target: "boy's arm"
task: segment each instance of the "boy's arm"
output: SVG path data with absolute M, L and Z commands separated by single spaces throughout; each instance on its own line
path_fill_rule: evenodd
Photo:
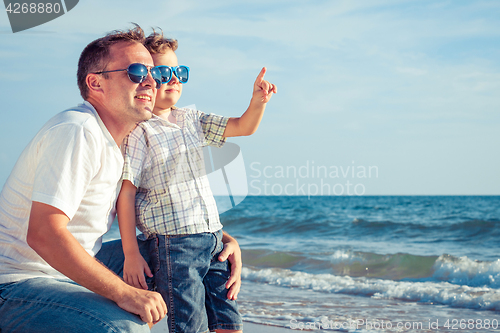
M 269 82 L 263 79 L 267 69 L 264 67 L 259 74 L 254 84 L 252 98 L 249 107 L 241 117 L 237 118 L 231 118 L 228 120 L 226 128 L 223 135 L 224 137 L 247 136 L 253 134 L 257 129 L 260 123 L 267 103 L 272 97 L 273 93 L 277 93 L 277 87 Z
M 147 290 L 148 289 L 144 274 L 145 272 L 149 277 L 153 276 L 148 265 L 140 253 L 137 241 L 135 223 L 136 216 L 135 211 L 135 202 L 136 188 L 129 180 L 123 180 L 122 187 L 117 202 L 117 206 L 118 220 L 122 242 L 123 250 L 125 257 L 123 276 L 125 282 L 133 286 Z
M 35 201 L 32 204 L 27 235 L 27 244 L 51 266 L 63 274 L 84 287 L 117 303 L 118 306 L 127 311 L 139 315 L 144 322 L 157 322 L 165 316 L 167 309 L 161 295 L 155 292 L 141 290 L 128 285 L 111 271 L 88 254 L 67 228 L 70 219 L 60 210 L 52 206 Z

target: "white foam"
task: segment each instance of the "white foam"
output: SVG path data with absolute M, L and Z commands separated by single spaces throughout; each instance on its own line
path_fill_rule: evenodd
M 365 261 L 362 257 L 350 250 L 336 250 L 330 257 L 330 261 L 334 264 L 344 263 L 350 264 L 354 262 L 361 262 L 361 263 Z
M 394 299 L 441 304 L 472 309 L 495 310 L 500 310 L 500 291 L 489 287 L 473 287 L 453 284 L 446 282 L 416 282 L 385 280 L 381 279 L 357 278 L 346 276 L 338 276 L 330 274 L 314 274 L 292 271 L 285 269 L 271 268 L 255 270 L 244 267 L 242 273 L 242 277 L 252 281 L 287 287 L 299 288 L 317 291 L 367 296 L 384 299 Z
M 493 288 L 500 288 L 500 258 L 492 262 L 483 262 L 472 260 L 464 256 L 459 258 L 444 255 L 439 257 L 433 267 L 435 271 L 432 278 L 442 281 L 447 281 L 451 283 L 470 286 L 487 286 Z

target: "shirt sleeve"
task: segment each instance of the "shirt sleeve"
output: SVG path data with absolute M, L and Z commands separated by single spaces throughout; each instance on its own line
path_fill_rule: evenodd
M 225 117 L 211 113 L 212 114 L 208 114 L 198 111 L 198 114 L 204 135 L 206 144 L 217 147 L 222 147 L 226 141 L 226 139 L 223 135 L 229 119 L 229 117 Z
M 129 180 L 132 184 L 138 188 L 141 186 L 141 180 L 145 162 L 148 152 L 148 145 L 144 129 L 138 125 L 135 130 L 130 133 L 124 140 L 122 144 L 122 151 L 124 158 L 124 165 L 122 177 L 122 180 Z
M 32 201 L 40 202 L 54 207 L 60 210 L 71 219 L 76 213 L 91 181 L 97 173 L 100 167 L 98 145 L 94 137 L 88 130 L 81 126 L 69 123 L 57 126 L 49 130 L 38 144 L 37 148 L 36 167 L 33 184 Z

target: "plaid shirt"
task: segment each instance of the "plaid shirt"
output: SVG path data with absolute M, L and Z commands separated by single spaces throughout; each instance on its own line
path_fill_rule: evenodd
M 206 175 L 202 147 L 206 145 L 221 147 L 225 142 L 223 134 L 229 118 L 194 110 L 173 108 L 172 115 L 176 118 L 177 124 L 173 124 L 155 115 L 148 121 L 140 123 L 123 142 L 122 147 L 125 161 L 122 179 L 131 181 L 137 188 L 136 197 L 136 225 L 146 238 L 153 234 L 174 235 L 193 234 L 207 232 L 214 232 L 222 228 L 215 201 Z

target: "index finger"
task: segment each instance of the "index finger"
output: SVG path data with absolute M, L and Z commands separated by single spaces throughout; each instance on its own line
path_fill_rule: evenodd
M 236 300 L 240 290 L 241 284 L 241 280 L 234 281 L 229 288 L 226 285 L 226 289 L 229 289 L 227 293 L 227 299 L 234 300 Z
M 266 73 L 267 69 L 266 67 L 263 67 L 260 72 L 258 76 L 257 77 L 256 82 L 260 82 L 259 83 L 263 81 L 265 73 Z
M 148 286 L 145 278 L 144 275 L 142 275 L 138 277 L 138 282 L 140 286 L 140 288 L 147 290 L 148 290 Z

